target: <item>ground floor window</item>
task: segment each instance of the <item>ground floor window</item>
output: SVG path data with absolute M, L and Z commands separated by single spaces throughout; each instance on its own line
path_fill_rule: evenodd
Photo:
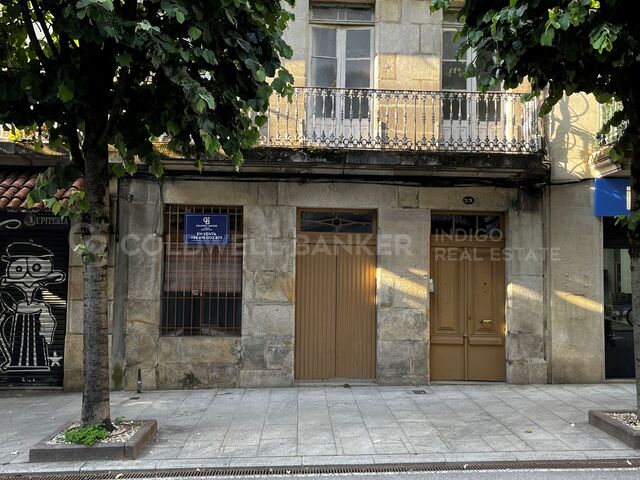
M 603 252 L 604 308 L 605 355 L 605 374 L 607 378 L 629 378 L 635 375 L 632 319 L 631 314 L 631 279 L 630 258 L 628 250 L 628 243 L 625 229 L 615 224 L 615 217 L 603 217 L 604 236 Z
M 241 332 L 242 266 L 242 207 L 225 207 L 166 205 L 164 211 L 164 267 L 162 301 L 161 335 L 174 336 L 239 336 Z M 214 223 L 220 223 L 220 230 L 214 228 Z

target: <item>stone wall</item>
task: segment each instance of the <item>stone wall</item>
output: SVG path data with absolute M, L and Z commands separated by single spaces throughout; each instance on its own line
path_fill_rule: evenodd
M 428 209 L 411 208 L 386 208 L 378 210 L 378 222 L 380 235 L 378 243 L 377 366 L 377 374 L 379 382 L 392 384 L 400 382 L 414 384 L 427 383 L 429 376 L 428 362 L 429 334 L 428 310 L 430 212 Z
M 548 263 L 547 269 L 548 351 L 550 362 L 550 380 L 554 383 L 579 383 L 600 382 L 604 380 L 603 263 L 602 224 L 593 209 L 593 182 L 583 180 L 599 176 L 590 158 L 596 149 L 595 135 L 599 128 L 599 107 L 591 95 L 576 94 L 561 100 L 546 120 L 546 135 L 549 140 L 548 146 L 552 181 L 559 184 L 548 187 L 545 205 L 546 234 L 549 247 L 554 253 L 554 259 Z
M 507 382 L 518 384 L 547 383 L 547 364 L 545 344 L 544 275 L 544 266 L 549 254 L 544 245 L 541 199 L 530 199 L 521 211 L 510 211 L 507 220 L 507 247 L 511 260 L 507 262 L 506 282 L 507 288 L 506 321 L 507 327 L 506 338 Z
M 574 185 L 551 187 L 549 194 L 550 245 L 555 249 L 555 260 L 549 263 L 549 267 L 550 353 L 552 362 L 551 379 L 553 383 L 585 383 L 600 382 L 604 380 L 604 367 L 603 254 L 602 224 L 600 219 L 593 214 L 593 194 L 591 181 Z
M 442 12 L 431 14 L 429 10 L 429 2 L 422 0 L 386 0 L 376 3 L 375 47 L 376 57 L 376 88 L 387 89 L 436 90 L 440 89 L 440 61 L 442 45 Z
M 245 240 L 243 266 L 243 293 L 242 358 L 240 380 L 241 386 L 274 386 L 291 384 L 293 380 L 293 360 L 295 324 L 294 309 L 295 287 L 295 251 L 296 207 L 274 205 L 276 198 L 263 199 L 273 205 L 248 206 L 244 207 L 244 224 Z
M 137 369 L 141 368 L 144 388 L 183 388 L 185 376 L 193 375 L 201 386 L 285 386 L 293 383 L 295 328 L 295 248 L 297 208 L 334 208 L 375 209 L 378 213 L 377 324 L 377 381 L 389 384 L 425 384 L 429 377 L 429 226 L 431 210 L 508 211 L 514 203 L 515 190 L 487 187 L 451 188 L 426 188 L 365 184 L 310 183 L 304 184 L 285 182 L 263 183 L 183 180 L 164 178 L 160 188 L 156 182 L 133 180 L 128 190 L 132 197 L 127 248 L 132 249 L 127 276 L 125 388 L 135 389 Z M 163 257 L 159 209 L 160 197 L 167 204 L 204 205 L 242 205 L 244 214 L 242 338 L 196 337 L 163 337 L 159 335 Z M 540 381 L 544 360 L 536 346 L 542 321 L 539 315 L 528 315 L 535 307 L 512 304 L 516 289 L 509 290 L 507 325 L 524 318 L 526 325 L 516 322 L 508 334 L 517 333 L 513 341 L 508 338 L 508 355 L 514 366 L 510 375 L 512 381 Z M 539 215 L 535 211 L 509 214 L 509 235 L 514 245 L 536 245 L 541 237 Z M 525 285 L 541 297 L 541 280 L 537 266 L 506 263 L 512 283 Z M 469 195 L 475 198 L 474 206 L 465 205 L 461 199 Z M 145 243 L 145 253 L 138 253 L 135 247 Z

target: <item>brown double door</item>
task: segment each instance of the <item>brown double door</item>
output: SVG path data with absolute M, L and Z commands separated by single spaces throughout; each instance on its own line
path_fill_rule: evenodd
M 318 380 L 336 378 L 355 378 L 362 379 L 375 377 L 376 267 L 374 218 L 371 212 L 327 211 L 304 211 L 300 214 L 296 264 L 296 322 L 295 345 L 295 379 Z
M 431 277 L 434 281 L 434 287 L 430 297 L 431 323 L 431 342 L 430 364 L 432 380 L 455 380 L 504 381 L 506 373 L 504 338 L 505 329 L 504 308 L 505 273 L 502 241 L 484 238 L 480 241 L 468 235 L 462 242 L 451 237 L 442 240 L 432 235 L 431 260 Z

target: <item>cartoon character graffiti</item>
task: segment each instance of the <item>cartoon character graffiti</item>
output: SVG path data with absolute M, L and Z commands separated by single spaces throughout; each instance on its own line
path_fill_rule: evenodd
M 53 357 L 49 356 L 48 346 L 52 343 L 56 326 L 56 320 L 48 303 L 42 299 L 41 290 L 48 285 L 64 282 L 66 274 L 53 268 L 53 252 L 43 246 L 27 242 L 16 242 L 7 246 L 5 253 L 0 259 L 7 264 L 4 275 L 0 277 L 0 372 L 13 371 L 49 371 L 52 365 L 59 365 L 60 358 L 55 351 Z M 21 295 L 23 299 L 16 299 L 16 295 Z

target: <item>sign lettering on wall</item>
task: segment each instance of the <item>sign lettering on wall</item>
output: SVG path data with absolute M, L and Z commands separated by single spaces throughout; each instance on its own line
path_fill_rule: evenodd
M 229 242 L 229 214 L 186 214 L 184 218 L 184 230 L 185 234 L 184 243 L 187 245 L 227 245 Z
M 66 324 L 67 275 L 69 256 L 68 232 L 69 228 L 68 220 L 46 214 L 24 213 L 1 213 L 0 218 L 0 386 L 62 386 L 64 346 Z

